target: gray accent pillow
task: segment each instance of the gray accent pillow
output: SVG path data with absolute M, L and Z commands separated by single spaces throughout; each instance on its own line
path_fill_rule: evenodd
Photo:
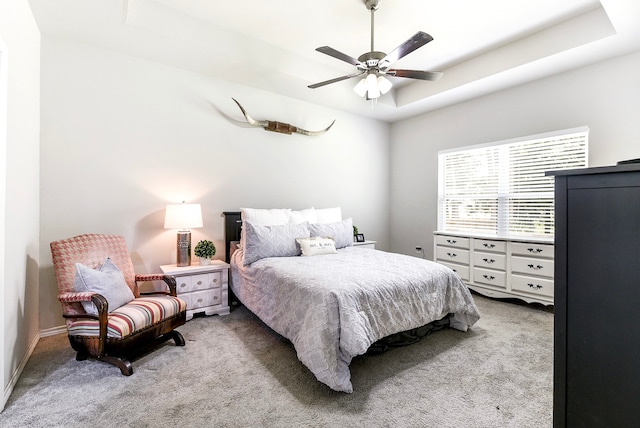
M 263 258 L 270 257 L 282 257 L 299 256 L 301 251 L 295 239 L 310 237 L 309 226 L 307 222 L 295 225 L 290 224 L 265 226 L 255 225 L 249 222 L 243 222 L 244 227 L 243 232 L 245 234 L 244 265 L 248 265 Z
M 348 247 L 353 245 L 353 222 L 351 218 L 349 218 L 339 222 L 311 224 L 308 226 L 312 237 L 328 237 L 333 238 L 337 249 Z
M 122 273 L 116 265 L 108 257 L 105 262 L 96 270 L 76 262 L 76 273 L 74 285 L 75 291 L 80 292 L 93 292 L 101 294 L 108 302 L 108 311 L 110 312 L 118 308 L 131 301 L 135 298 Z M 87 313 L 97 315 L 98 313 L 96 306 L 91 302 L 81 302 L 84 308 Z

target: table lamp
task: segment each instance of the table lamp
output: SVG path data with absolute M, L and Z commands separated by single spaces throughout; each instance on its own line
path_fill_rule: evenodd
M 164 229 L 179 229 L 177 233 L 177 266 L 182 267 L 191 265 L 191 233 L 189 229 L 203 227 L 202 214 L 200 204 L 187 204 L 183 202 L 182 204 L 171 204 L 166 206 Z

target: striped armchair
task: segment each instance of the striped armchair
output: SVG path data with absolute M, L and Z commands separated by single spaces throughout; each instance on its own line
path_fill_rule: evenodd
M 77 352 L 76 359 L 81 361 L 91 357 L 115 365 L 127 376 L 134 374 L 130 360 L 166 340 L 173 339 L 176 346 L 185 346 L 184 336 L 174 329 L 186 323 L 186 303 L 176 296 L 176 278 L 161 274 L 135 275 L 133 266 L 124 237 L 112 235 L 85 234 L 50 243 L 52 258 L 59 291 L 58 297 L 61 303 L 71 346 Z M 117 308 L 109 308 L 108 299 L 101 294 L 90 291 L 77 292 L 75 286 L 77 271 L 85 266 L 89 269 L 99 269 L 108 257 L 119 270 L 133 295 L 133 300 Z M 138 287 L 138 281 L 165 281 L 168 291 L 141 294 Z M 90 302 L 95 305 L 96 315 L 87 312 L 84 307 Z

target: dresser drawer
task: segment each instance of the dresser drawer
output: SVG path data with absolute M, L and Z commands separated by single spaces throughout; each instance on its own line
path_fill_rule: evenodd
M 474 252 L 474 266 L 479 267 L 506 270 L 506 255 L 504 254 L 489 253 L 479 252 Z
M 553 278 L 554 272 L 554 260 L 541 259 L 528 257 L 521 257 L 513 256 L 511 259 L 511 271 L 515 273 L 524 273 L 530 275 L 538 275 Z
M 185 295 L 181 295 L 180 298 L 188 298 L 188 309 L 194 310 L 203 307 L 212 306 L 220 304 L 222 300 L 221 295 L 221 288 L 213 288 L 215 289 L 210 289 L 192 292 Z
M 436 235 L 436 244 L 439 245 L 467 249 L 469 249 L 470 238 L 441 235 Z
M 498 271 L 490 269 L 474 268 L 473 271 L 473 278 L 475 283 L 480 283 L 494 286 L 502 288 L 506 288 L 506 272 L 502 271 Z
M 479 251 L 488 251 L 506 253 L 506 241 L 499 241 L 479 239 L 474 239 L 474 250 Z
M 515 255 L 525 255 L 535 257 L 539 257 L 554 258 L 554 246 L 550 244 L 527 243 L 515 242 L 511 242 L 511 253 Z
M 512 290 L 521 291 L 550 297 L 554 297 L 554 282 L 550 279 L 531 277 L 513 274 L 511 278 L 511 284 Z
M 462 249 L 458 248 L 447 247 L 441 246 L 437 246 L 436 255 L 438 260 L 468 264 L 470 259 L 469 254 L 469 250 Z
M 454 264 L 456 263 L 450 263 L 442 261 L 437 262 L 451 269 L 458 274 L 463 281 L 469 281 L 470 279 L 470 270 L 469 266 Z

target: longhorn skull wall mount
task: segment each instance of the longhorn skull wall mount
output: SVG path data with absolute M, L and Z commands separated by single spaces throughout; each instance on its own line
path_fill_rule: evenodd
M 263 120 L 259 121 L 254 119 L 249 116 L 239 102 L 234 97 L 233 100 L 238 106 L 242 112 L 246 120 L 251 126 L 263 128 L 265 130 L 280 133 L 291 135 L 292 133 L 296 133 L 308 136 L 317 136 L 325 133 L 332 127 L 335 122 L 335 120 L 325 129 L 318 131 L 310 131 L 285 123 L 275 121 Z

